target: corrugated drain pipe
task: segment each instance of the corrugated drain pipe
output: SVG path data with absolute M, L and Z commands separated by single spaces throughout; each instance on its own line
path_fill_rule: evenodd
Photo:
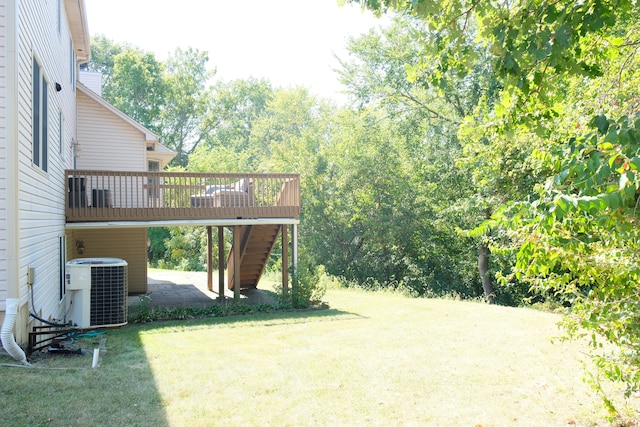
M 25 365 L 30 365 L 27 360 L 24 352 L 18 345 L 15 340 L 14 334 L 13 332 L 18 311 L 18 300 L 13 298 L 8 298 L 6 301 L 5 316 L 2 326 L 0 337 L 4 348 L 9 354 L 11 357 Z

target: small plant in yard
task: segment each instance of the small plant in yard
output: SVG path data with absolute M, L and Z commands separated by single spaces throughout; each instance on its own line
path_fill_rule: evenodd
M 280 300 L 280 305 L 289 305 L 294 308 L 306 308 L 312 305 L 319 305 L 327 290 L 327 277 L 324 266 L 318 266 L 312 265 L 306 257 L 302 256 L 299 263 L 297 273 L 293 278 L 294 285 L 289 293 L 285 295 L 282 291 L 282 284 L 275 287 Z
M 135 309 L 135 316 L 139 323 L 143 323 L 145 321 L 151 320 L 153 316 L 153 309 L 151 306 L 151 294 L 147 293 L 139 296 L 139 302 Z
M 128 316 L 128 323 L 150 323 L 155 321 L 182 320 L 202 318 L 214 318 L 238 315 L 244 315 L 271 312 L 290 308 L 285 306 L 281 306 L 277 304 L 252 304 L 238 303 L 225 306 L 215 304 L 205 307 L 150 307 L 150 295 L 145 295 L 140 297 L 141 303 L 131 310 Z

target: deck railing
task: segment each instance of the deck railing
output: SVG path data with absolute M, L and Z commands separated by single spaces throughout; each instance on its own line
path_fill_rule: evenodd
M 298 174 L 268 174 L 153 172 L 103 171 L 90 170 L 66 170 L 67 181 L 66 222 L 131 221 L 146 221 L 208 219 L 269 218 L 298 218 L 300 210 L 300 187 Z

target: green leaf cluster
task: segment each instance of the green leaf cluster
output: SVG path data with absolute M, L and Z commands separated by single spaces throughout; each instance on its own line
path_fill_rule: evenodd
M 592 339 L 594 360 L 604 377 L 625 383 L 629 394 L 639 389 L 640 300 L 638 276 L 638 137 L 640 104 L 637 89 L 640 83 L 638 35 L 640 4 L 632 0 L 589 0 L 578 2 L 563 0 L 519 0 L 508 2 L 486 2 L 471 0 L 447 0 L 443 1 L 353 0 L 380 13 L 394 11 L 419 17 L 430 32 L 420 58 L 409 63 L 410 79 L 448 92 L 452 82 L 486 63 L 497 81 L 493 97 L 488 90 L 472 113 L 465 115 L 458 132 L 466 155 L 458 162 L 470 168 L 477 198 L 493 208 L 492 234 L 487 236 L 495 254 L 514 253 L 513 271 L 500 271 L 505 284 L 519 281 L 530 284 L 531 292 L 561 301 L 570 311 L 564 323 L 570 336 L 588 335 Z M 602 353 L 605 343 L 614 350 Z

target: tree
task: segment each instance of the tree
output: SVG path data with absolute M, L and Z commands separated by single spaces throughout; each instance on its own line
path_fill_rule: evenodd
M 420 292 L 457 292 L 463 295 L 475 296 L 478 288 L 482 291 L 477 274 L 473 274 L 471 266 L 488 267 L 488 246 L 480 236 L 472 239 L 461 236 L 456 230 L 473 228 L 486 219 L 486 208 L 474 194 L 477 189 L 472 180 L 472 171 L 462 160 L 465 156 L 457 134 L 464 118 L 472 113 L 480 101 L 495 98 L 495 81 L 485 67 L 476 67 L 465 76 L 451 79 L 444 90 L 427 86 L 408 79 L 407 70 L 417 63 L 430 34 L 422 21 L 411 17 L 397 16 L 388 28 L 372 31 L 368 35 L 349 41 L 349 59 L 341 61 L 340 76 L 355 107 L 381 110 L 393 123 L 394 129 L 405 141 L 403 159 L 412 183 L 418 190 L 415 195 L 421 203 L 414 206 L 414 221 L 422 222 L 423 236 L 416 241 L 424 242 L 421 250 L 414 251 L 416 259 L 428 260 L 421 275 L 429 277 L 434 271 L 446 270 L 445 266 L 456 265 L 459 275 L 442 275 L 428 285 L 420 285 Z M 490 300 L 495 299 L 495 293 L 484 268 L 485 296 Z M 474 246 L 478 246 L 475 257 L 480 258 L 479 263 L 473 260 Z
M 320 192 L 325 193 L 324 202 L 313 223 L 319 228 L 318 239 L 325 239 L 330 251 L 325 251 L 321 259 L 330 273 L 342 277 L 348 281 L 366 286 L 379 287 L 404 285 L 408 276 L 407 270 L 415 252 L 414 247 L 417 222 L 411 223 L 415 205 L 415 190 L 404 166 L 401 139 L 393 134 L 391 123 L 374 111 L 355 113 L 344 111 L 340 117 L 340 125 L 332 137 L 332 145 L 326 154 L 329 166 L 325 183 L 320 188 Z M 321 215 L 325 216 L 323 224 Z
M 303 186 L 306 178 L 313 176 L 314 168 L 308 166 L 314 165 L 321 148 L 326 144 L 335 109 L 326 102 L 310 95 L 308 89 L 301 87 L 295 87 L 286 89 L 276 89 L 261 115 L 253 123 L 250 141 L 250 152 L 258 152 L 253 157 L 262 159 L 259 163 L 258 170 L 268 171 L 273 170 L 285 172 L 298 172 L 302 174 Z
M 134 47 L 129 45 L 116 43 L 105 36 L 106 35 L 99 34 L 93 36 L 91 39 L 91 56 L 90 60 L 87 64 L 87 68 L 92 71 L 99 71 L 102 75 L 102 84 L 103 88 L 111 86 L 111 77 L 114 65 L 114 58 L 125 50 L 134 49 Z
M 422 17 L 432 31 L 430 48 L 420 61 L 410 68 L 409 78 L 437 88 L 457 75 L 466 75 L 479 59 L 468 43 L 470 33 L 489 49 L 492 70 L 501 84 L 500 101 L 468 117 L 461 132 L 482 136 L 470 140 L 487 145 L 494 152 L 512 153 L 535 172 L 532 183 L 516 179 L 534 189 L 527 198 L 516 197 L 501 202 L 506 207 L 487 224 L 506 227 L 517 250 L 516 277 L 531 283 L 534 290 L 564 298 L 571 308 L 565 322 L 570 337 L 587 331 L 596 351 L 603 339 L 613 344 L 617 350 L 610 354 L 593 353 L 596 365 L 607 378 L 626 383 L 628 394 L 640 388 L 638 325 L 640 299 L 638 295 L 637 236 L 634 225 L 638 220 L 638 153 L 640 149 L 637 92 L 630 88 L 638 85 L 637 35 L 640 4 L 631 0 L 607 1 L 519 1 L 499 3 L 461 0 L 435 1 L 364 0 L 357 2 L 376 11 L 401 10 Z M 512 179 L 508 170 L 493 168 L 497 173 L 484 175 L 489 182 L 496 179 L 507 183 Z M 513 149 L 519 143 L 528 143 L 529 150 Z
M 236 80 L 228 82 L 220 82 L 215 85 L 210 116 L 215 117 L 218 126 L 207 136 L 206 145 L 211 149 L 215 149 L 220 146 L 228 147 L 237 152 L 241 152 L 250 149 L 250 138 L 255 121 L 262 115 L 268 103 L 273 96 L 273 89 L 268 81 L 251 78 L 244 80 Z
M 156 60 L 155 55 L 137 50 L 129 49 L 117 54 L 113 59 L 113 66 L 108 85 L 103 88 L 103 97 L 116 107 L 144 126 L 157 133 L 161 133 L 160 120 L 160 113 L 165 102 L 166 87 L 163 78 L 164 67 L 162 63 Z
M 536 151 L 536 160 L 552 167 L 552 175 L 538 187 L 538 197 L 535 203 L 525 202 L 514 203 L 505 209 L 502 222 L 507 223 L 517 242 L 517 274 L 539 293 L 553 293 L 571 307 L 570 315 L 565 318 L 564 325 L 572 336 L 588 335 L 594 351 L 592 356 L 599 375 L 626 384 L 628 396 L 640 388 L 639 298 L 637 288 L 640 281 L 638 262 L 638 223 L 640 148 L 640 105 L 637 90 L 640 78 L 637 48 L 628 46 L 609 53 L 609 68 L 592 85 L 585 85 L 583 79 L 575 79 L 566 86 L 568 97 L 563 120 L 565 125 L 556 141 Z M 608 341 L 616 350 L 602 353 L 602 341 Z M 600 390 L 598 375 L 591 375 L 592 384 Z M 614 411 L 612 404 L 605 396 L 605 403 Z
M 166 69 L 163 77 L 165 89 L 165 97 L 166 101 L 160 113 L 160 126 L 163 143 L 179 153 L 173 163 L 180 166 L 186 166 L 188 157 L 218 124 L 218 119 L 212 113 L 212 88 L 207 85 L 216 72 L 207 70 L 206 65 L 208 61 L 207 53 L 192 49 L 182 50 L 177 48 L 166 62 Z

